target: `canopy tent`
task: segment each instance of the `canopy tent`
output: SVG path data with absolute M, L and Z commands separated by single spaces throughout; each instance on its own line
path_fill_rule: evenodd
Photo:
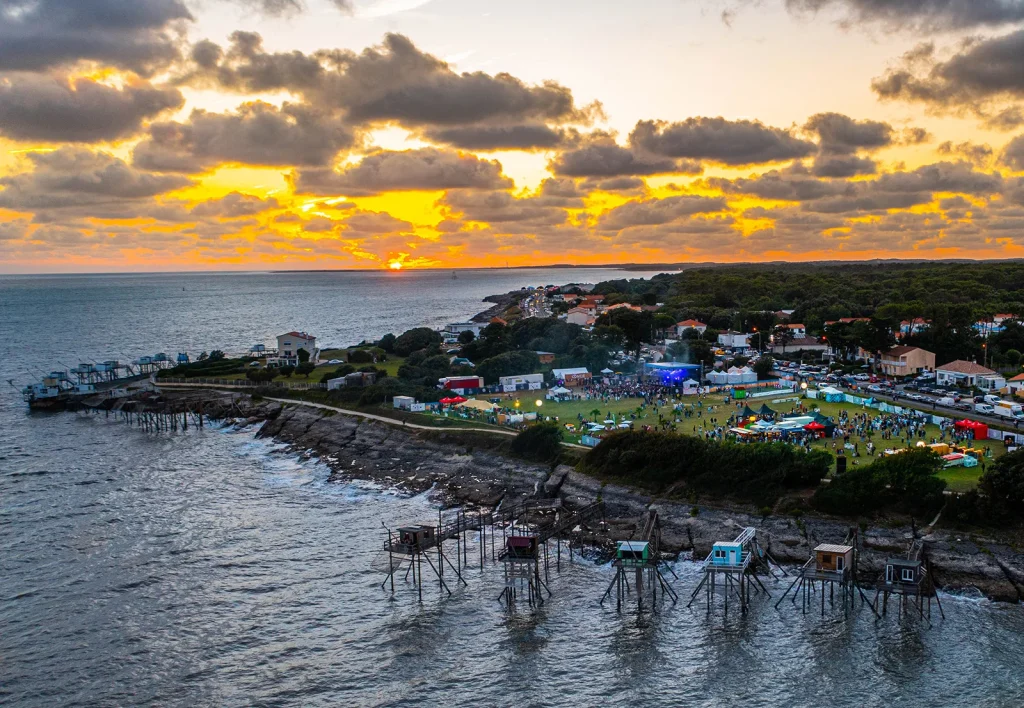
M 961 431 L 969 430 L 973 432 L 974 436 L 974 439 L 988 439 L 988 426 L 985 424 L 974 420 L 964 419 L 965 420 L 956 421 L 954 424 L 955 429 Z
M 748 404 L 745 408 L 742 415 L 744 419 L 757 418 L 758 416 L 758 412 L 751 409 Z
M 485 401 L 473 399 L 471 400 L 467 400 L 459 404 L 460 407 L 488 412 L 492 411 L 499 406 Z
M 558 396 L 570 395 L 572 392 L 571 390 L 560 386 L 550 389 L 549 392 L 551 395 Z
M 763 403 L 759 410 L 759 414 L 765 416 L 770 416 L 774 417 L 777 413 L 767 405 Z
M 819 390 L 819 394 L 823 395 L 827 403 L 828 402 L 845 402 L 845 394 L 841 391 L 833 387 L 824 387 Z
M 614 371 L 610 369 L 606 368 L 600 371 L 601 374 L 608 375 L 614 374 Z
M 464 403 L 468 400 L 466 398 L 459 396 L 453 397 L 446 397 L 439 400 L 439 403 L 446 405 L 452 405 L 457 404 Z
M 803 429 L 809 432 L 821 432 L 825 430 L 825 426 L 815 421 L 813 421 L 802 427 Z

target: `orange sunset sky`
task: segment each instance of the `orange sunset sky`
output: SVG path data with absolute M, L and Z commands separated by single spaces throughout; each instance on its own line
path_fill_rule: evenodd
M 1003 258 L 1024 256 L 1024 0 L 544 0 L 5 0 L 0 3 L 0 272 L 116 271 L 427 267 L 664 262 L 970 257 Z

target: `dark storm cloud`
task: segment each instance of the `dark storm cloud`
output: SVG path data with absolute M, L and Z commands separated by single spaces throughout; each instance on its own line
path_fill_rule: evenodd
M 681 122 L 639 121 L 630 136 L 630 143 L 633 147 L 667 157 L 707 160 L 729 165 L 746 165 L 782 161 L 809 156 L 818 149 L 814 143 L 799 139 L 786 130 L 767 126 L 757 121 L 730 121 L 720 117 L 715 118 L 697 117 Z
M 474 125 L 427 129 L 422 135 L 431 142 L 447 144 L 459 148 L 471 150 L 529 150 L 554 148 L 563 141 L 563 132 L 542 124 L 532 125 Z
M 352 122 L 365 123 L 394 121 L 410 127 L 466 126 L 480 124 L 510 125 L 547 123 L 588 122 L 601 111 L 598 105 L 578 108 L 569 89 L 551 81 L 532 86 L 504 72 L 493 76 L 481 72 L 457 73 L 445 62 L 418 49 L 407 37 L 399 34 L 386 34 L 383 44 L 358 53 L 347 50 L 325 50 L 306 55 L 300 52 L 269 53 L 264 50 L 259 34 L 236 31 L 226 52 L 206 41 L 195 46 L 192 71 L 179 79 L 184 83 L 211 84 L 239 92 L 287 90 L 301 94 L 314 105 L 344 110 Z
M 699 174 L 701 170 L 700 165 L 694 161 L 673 159 L 618 145 L 612 137 L 602 135 L 585 139 L 580 144 L 557 155 L 549 164 L 549 169 L 556 175 L 570 177 L 603 177 L 636 176 L 679 173 L 688 174 Z
M 815 13 L 823 9 L 836 8 L 844 12 L 842 23 L 849 26 L 868 22 L 880 23 L 891 29 L 942 29 L 955 30 L 972 27 L 1001 25 L 1024 20 L 1024 0 L 786 0 L 786 6 L 792 11 L 798 13 Z
M 146 84 L 129 85 L 119 89 L 85 79 L 70 80 L 35 74 L 17 73 L 0 77 L 0 134 L 15 140 L 33 140 L 55 142 L 87 142 L 108 141 L 127 137 L 139 131 L 144 120 L 150 119 L 167 110 L 180 108 L 184 101 L 180 92 L 172 88 L 159 88 Z
M 959 53 L 944 61 L 938 59 L 931 44 L 921 45 L 907 54 L 900 65 L 872 81 L 872 88 L 880 98 L 926 103 L 940 109 L 955 110 L 970 110 L 992 121 L 993 128 L 1002 124 L 1012 128 L 1020 118 L 1020 111 L 1014 107 L 1002 107 L 999 113 L 986 110 L 984 104 L 996 100 L 1024 100 L 1024 29 L 1005 35 L 971 42 Z
M 137 169 L 110 155 L 72 147 L 65 147 L 52 152 L 30 154 L 29 158 L 34 165 L 34 171 L 0 179 L 0 206 L 21 211 L 83 205 L 113 201 L 142 199 L 187 186 L 192 182 L 180 176 L 156 175 Z
M 1001 156 L 1001 162 L 1015 171 L 1020 172 L 1024 171 L 1024 134 L 1016 137 L 1005 147 Z
M 320 166 L 328 164 L 338 152 L 353 145 L 354 135 L 339 119 L 326 116 L 306 106 L 286 103 L 280 108 L 261 102 L 243 104 L 235 113 L 212 113 L 201 110 L 194 110 L 186 123 L 167 122 L 151 125 L 148 138 L 137 145 L 133 154 L 133 163 L 150 170 L 174 172 L 199 172 L 225 162 L 273 166 Z
M 818 134 L 822 152 L 841 154 L 851 154 L 859 150 L 875 150 L 891 145 L 893 141 L 893 127 L 887 123 L 870 120 L 855 120 L 845 115 L 836 113 L 820 113 L 811 117 L 804 126 L 807 131 Z
M 338 171 L 330 169 L 300 169 L 294 179 L 295 191 L 301 193 L 326 194 L 371 195 L 391 191 L 411 190 L 426 191 L 463 188 L 493 190 L 511 188 L 512 180 L 503 176 L 500 162 L 483 160 L 469 154 L 431 148 L 405 151 L 383 151 L 367 155 L 357 164 Z
M 192 20 L 183 0 L 0 0 L 0 70 L 43 70 L 85 59 L 133 71 L 144 76 L 178 58 L 179 32 L 185 22 Z

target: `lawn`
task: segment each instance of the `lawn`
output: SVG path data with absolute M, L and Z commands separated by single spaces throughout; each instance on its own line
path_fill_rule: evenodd
M 947 489 L 956 492 L 964 492 L 969 491 L 975 488 L 982 474 L 982 468 L 980 465 L 973 468 L 966 468 L 960 467 L 945 469 L 939 472 L 937 475 L 947 483 Z

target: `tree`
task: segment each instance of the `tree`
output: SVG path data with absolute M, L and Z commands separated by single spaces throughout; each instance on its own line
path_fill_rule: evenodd
M 1019 350 L 1011 348 L 1005 351 L 1003 356 L 1008 366 L 1014 370 L 1017 371 L 1021 368 L 1022 355 Z
M 437 347 L 441 344 L 442 338 L 440 334 L 427 327 L 419 327 L 407 331 L 398 337 L 395 341 L 393 349 L 396 354 L 405 357 L 415 351 L 426 349 L 432 349 Z
M 371 353 L 364 349 L 352 349 L 347 354 L 348 363 L 357 364 L 373 363 L 373 357 Z
M 299 348 L 297 351 L 297 359 L 300 364 L 304 363 L 309 362 L 310 358 L 310 353 L 304 348 Z
M 979 489 L 985 494 L 992 508 L 993 515 L 1002 518 L 1024 518 L 1024 450 L 1018 450 L 1000 457 L 992 464 L 979 480 Z
M 474 341 L 476 337 L 474 331 L 470 330 L 465 330 L 459 334 L 458 339 L 459 344 L 464 345 L 468 344 Z
M 768 355 L 762 355 L 753 366 L 753 369 L 757 375 L 759 380 L 764 380 L 771 377 L 773 370 L 774 361 L 772 357 Z
M 477 365 L 476 373 L 488 383 L 496 383 L 500 377 L 535 373 L 540 367 L 539 359 L 536 353 L 532 351 L 517 350 L 509 352 L 484 360 Z
M 388 333 L 382 337 L 378 344 L 381 349 L 388 353 L 393 353 L 396 340 L 395 334 Z
M 561 450 L 562 434 L 557 425 L 544 423 L 530 426 L 516 436 L 509 449 L 513 454 L 524 459 L 544 463 L 553 462 L 558 456 Z
M 777 346 L 781 346 L 782 353 L 785 353 L 786 346 L 793 340 L 793 332 L 785 325 L 781 325 L 776 327 L 773 333 L 773 343 Z
M 222 360 L 226 357 L 222 350 L 212 350 L 209 355 L 208 359 L 212 362 Z
M 597 324 L 601 326 L 617 326 L 624 332 L 629 350 L 639 356 L 642 343 L 651 339 L 653 334 L 653 319 L 650 312 L 640 312 L 627 308 L 621 308 L 608 311 L 600 317 Z
M 309 375 L 316 369 L 316 365 L 308 360 L 302 362 L 296 367 L 295 371 L 300 375 L 302 375 L 308 379 Z
M 280 374 L 285 377 L 289 377 L 295 372 L 295 367 L 291 365 L 286 365 L 279 368 Z

